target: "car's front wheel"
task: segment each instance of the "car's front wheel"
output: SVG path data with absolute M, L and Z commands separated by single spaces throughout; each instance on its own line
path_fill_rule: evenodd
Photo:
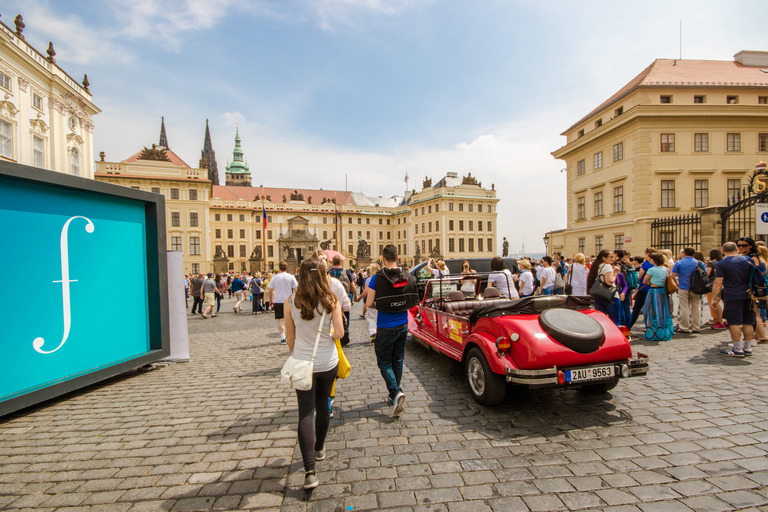
M 475 400 L 482 405 L 490 406 L 497 405 L 503 401 L 505 394 L 506 385 L 504 376 L 492 372 L 488 363 L 481 349 L 477 347 L 473 347 L 468 353 L 465 364 L 465 372 L 469 386 Z
M 615 388 L 619 382 L 619 379 L 614 379 L 600 384 L 596 384 L 584 386 L 578 388 L 582 391 L 590 393 L 597 394 L 607 392 Z

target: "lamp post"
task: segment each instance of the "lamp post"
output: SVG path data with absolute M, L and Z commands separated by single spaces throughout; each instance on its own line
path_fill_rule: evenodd
M 545 246 L 545 254 L 548 254 L 548 235 L 546 235 L 543 237 L 543 241 Z

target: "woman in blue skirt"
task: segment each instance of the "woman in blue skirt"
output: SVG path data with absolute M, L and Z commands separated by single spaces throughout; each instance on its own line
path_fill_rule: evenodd
M 654 253 L 649 256 L 655 265 L 647 271 L 643 280 L 644 284 L 650 284 L 650 289 L 643 310 L 646 329 L 644 339 L 658 341 L 666 341 L 672 338 L 674 331 L 673 321 L 670 314 L 668 296 L 665 285 L 668 273 L 662 253 Z

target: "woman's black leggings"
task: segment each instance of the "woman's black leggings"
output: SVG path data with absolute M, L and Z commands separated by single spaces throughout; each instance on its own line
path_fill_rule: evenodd
M 331 388 L 338 371 L 338 365 L 331 370 L 313 374 L 313 385 L 311 389 L 306 391 L 296 390 L 299 411 L 298 434 L 299 444 L 306 472 L 315 470 L 315 451 L 323 449 L 330 422 L 330 413 L 328 403 Z

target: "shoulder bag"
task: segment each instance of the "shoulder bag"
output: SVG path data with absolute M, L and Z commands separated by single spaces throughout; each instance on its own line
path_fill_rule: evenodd
M 294 388 L 298 390 L 311 390 L 313 382 L 313 365 L 323 327 L 326 312 L 323 311 L 315 342 L 311 360 L 300 360 L 296 358 L 291 354 L 281 370 L 281 380 L 289 384 Z
M 679 288 L 678 284 L 671 274 L 668 273 L 666 278 L 665 285 L 667 293 L 670 294 L 677 292 Z
M 340 340 L 336 340 L 336 346 L 338 354 L 339 361 L 338 365 L 337 378 L 344 379 L 348 377 L 351 371 L 351 365 L 345 355 L 343 351 L 342 346 Z
M 607 285 L 602 275 L 599 275 L 593 284 L 590 290 L 590 295 L 605 301 L 610 302 L 612 301 L 618 288 L 614 285 Z M 602 267 L 601 265 L 598 271 L 599 272 Z
M 573 269 L 573 265 L 570 266 L 567 276 L 567 282 L 565 286 L 565 290 L 564 291 L 566 295 L 571 295 L 572 293 L 572 281 Z

